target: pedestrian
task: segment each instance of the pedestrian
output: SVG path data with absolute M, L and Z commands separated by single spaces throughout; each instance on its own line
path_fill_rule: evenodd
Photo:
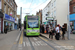
M 65 34 L 66 29 L 64 25 L 62 27 L 62 39 L 65 40 L 64 34 Z
M 50 25 L 49 34 L 49 38 L 53 39 L 53 34 L 54 34 L 52 25 Z
M 40 33 L 42 33 L 42 25 L 40 23 Z
M 44 33 L 44 24 L 42 27 L 42 33 Z
M 4 30 L 5 34 L 7 34 L 7 27 L 6 25 Z
M 55 31 L 56 29 L 56 35 L 55 36 L 56 40 L 59 40 L 60 36 L 59 24 L 58 26 L 57 24 Z
M 49 30 L 49 26 L 47 24 L 46 28 L 46 32 L 48 35 Z

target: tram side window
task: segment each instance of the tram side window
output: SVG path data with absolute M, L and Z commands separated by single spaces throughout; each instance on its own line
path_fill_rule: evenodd
M 26 21 L 24 21 L 24 29 L 26 29 Z

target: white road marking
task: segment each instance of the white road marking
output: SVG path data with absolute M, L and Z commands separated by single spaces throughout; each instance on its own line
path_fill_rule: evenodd
M 28 46 L 31 46 L 29 42 L 26 42 L 27 47 Z
M 47 44 L 41 41 L 37 41 L 35 42 L 33 41 L 31 42 L 33 46 L 46 46 Z M 23 43 L 24 48 L 25 46 L 29 47 L 27 46 L 31 46 L 30 42 L 26 42 L 28 41 L 24 42 Z
M 33 47 L 34 46 L 36 46 L 38 45 L 34 42 L 32 42 Z
M 34 40 L 38 40 L 37 39 L 33 37 Z
M 25 42 L 23 42 L 24 48 L 25 46 Z
M 43 41 L 38 41 L 38 43 L 42 45 L 43 47 L 43 45 L 47 45 L 48 44 L 41 42 Z
M 16 42 L 17 42 L 20 36 L 21 32 L 21 30 L 19 34 L 17 37 Z

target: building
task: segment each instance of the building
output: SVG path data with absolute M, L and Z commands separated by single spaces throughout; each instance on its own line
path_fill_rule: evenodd
M 17 21 L 16 19 L 17 23 L 17 28 L 19 28 L 19 26 L 20 20 L 19 22 L 20 18 L 20 15 L 17 15 Z
M 40 18 L 40 23 L 42 23 L 42 10 L 38 10 L 40 11 L 35 14 L 38 15 Z
M 71 29 L 74 29 L 75 31 L 75 0 L 70 0 L 70 23 Z
M 0 0 L 0 33 L 3 33 L 3 19 L 4 15 L 2 9 L 2 0 Z
M 50 17 L 54 18 L 56 26 L 58 24 L 62 25 L 60 26 L 65 25 L 67 28 L 67 21 L 68 9 L 68 0 L 51 0 L 46 6 L 43 10 L 43 18 L 47 16 L 47 15 L 44 14 L 48 14 L 48 17 Z M 45 19 L 43 19 L 43 21 L 48 21 Z M 47 9 L 47 10 L 46 11 L 46 9 Z
M 50 4 L 46 4 L 48 5 L 42 10 L 42 24 L 48 23 L 47 22 L 46 18 L 50 16 L 48 16 L 49 7 L 47 6 Z
M 3 31 L 4 33 L 4 29 L 6 25 L 8 27 L 8 31 L 14 30 L 14 25 L 16 17 L 17 11 L 17 5 L 15 1 L 16 0 L 0 0 L 1 4 L 0 2 L 1 5 L 0 5 L 3 15 L 4 13 L 3 21 L 3 25 L 2 23 L 3 27 Z

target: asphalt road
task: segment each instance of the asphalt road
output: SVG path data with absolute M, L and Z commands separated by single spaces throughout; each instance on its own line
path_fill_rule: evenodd
M 23 31 L 22 32 L 18 30 L 12 31 L 7 33 L 7 34 L 0 34 L 0 50 L 66 50 L 63 47 L 59 48 L 60 45 L 59 45 L 53 42 L 52 40 L 47 39 L 45 37 L 39 36 L 38 37 L 27 37 L 23 35 Z M 20 37 L 19 39 L 18 37 Z M 16 41 L 17 39 L 18 41 Z M 20 33 L 21 33 L 21 36 Z M 20 35 L 20 36 L 19 36 Z M 17 38 L 18 38 L 18 39 Z
M 29 37 L 23 36 L 23 31 L 21 35 L 21 36 L 17 45 L 15 45 L 16 49 L 14 50 L 60 50 L 54 46 L 58 46 L 52 42 L 51 42 L 47 39 L 41 36 L 35 37 Z

